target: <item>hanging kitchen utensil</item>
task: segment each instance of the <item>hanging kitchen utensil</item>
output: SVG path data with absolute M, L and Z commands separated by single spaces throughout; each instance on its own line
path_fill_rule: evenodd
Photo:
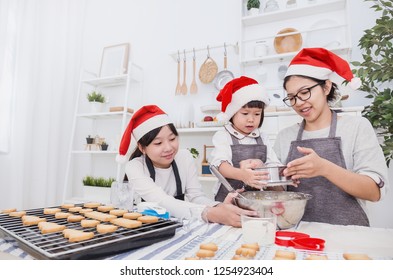
M 193 77 L 190 87 L 190 93 L 192 94 L 196 94 L 198 90 L 198 88 L 196 82 L 195 76 L 196 68 L 196 61 L 195 52 L 195 48 L 193 48 Z
M 181 94 L 186 95 L 188 90 L 186 82 L 186 58 L 185 49 L 184 52 L 184 56 L 183 63 L 184 67 L 183 72 L 183 82 L 181 88 Z
M 227 82 L 231 81 L 234 77 L 233 73 L 231 71 L 227 70 L 227 54 L 226 45 L 224 42 L 224 70 L 220 71 L 216 76 L 214 80 L 214 84 L 217 90 L 221 90 L 226 84 Z
M 180 95 L 181 93 L 180 75 L 180 55 L 178 50 L 177 65 L 177 83 L 175 91 L 175 95 Z
M 202 83 L 207 84 L 212 82 L 218 71 L 218 68 L 216 63 L 210 56 L 209 46 L 207 46 L 207 50 L 208 54 L 206 59 L 202 65 L 201 66 L 199 72 L 199 78 Z

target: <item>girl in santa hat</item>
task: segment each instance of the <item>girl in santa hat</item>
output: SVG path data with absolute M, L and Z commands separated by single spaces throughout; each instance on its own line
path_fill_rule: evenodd
M 191 218 L 189 209 L 196 206 L 206 205 L 199 215 L 206 221 L 213 222 L 240 227 L 240 214 L 255 215 L 254 211 L 243 210 L 232 204 L 233 195 L 229 195 L 223 204 L 207 198 L 203 192 L 199 180 L 194 160 L 189 150 L 179 150 L 178 132 L 169 118 L 160 108 L 154 105 L 146 105 L 134 113 L 122 138 L 116 160 L 120 163 L 126 163 L 125 170 L 129 183 L 137 194 L 145 201 L 154 202 L 167 209 L 172 216 L 179 218 Z
M 252 169 L 266 165 L 281 165 L 281 164 L 271 146 L 267 135 L 260 130 L 264 119 L 264 108 L 269 105 L 270 101 L 265 89 L 253 79 L 245 76 L 241 76 L 232 80 L 226 84 L 217 97 L 217 101 L 221 101 L 221 112 L 217 115 L 217 119 L 228 122 L 224 130 L 216 132 L 212 140 L 214 148 L 209 159 L 210 164 L 217 167 L 219 171 L 229 182 L 234 189 L 257 190 L 262 188 L 267 184 L 262 181 L 267 179 L 267 174 L 262 171 L 256 171 Z M 228 193 L 226 188 L 218 183 L 216 187 L 216 192 L 215 199 L 219 201 L 223 201 Z M 280 186 L 278 189 L 283 190 Z
M 329 107 L 329 103 L 337 99 L 338 95 L 337 86 L 334 80 L 346 80 L 353 89 L 360 87 L 360 79 L 354 78 L 348 63 L 337 55 L 323 48 L 305 48 L 298 53 L 290 63 L 284 81 L 284 85 L 287 95 L 283 100 L 285 104 L 293 108 L 304 120 L 300 123 L 284 129 L 278 133 L 274 148 L 279 158 L 288 165 L 284 174 L 300 181 L 297 187 L 288 186 L 288 191 L 296 191 L 311 194 L 312 198 L 308 203 L 302 220 L 307 221 L 346 225 L 354 225 L 369 226 L 369 220 L 367 214 L 366 201 L 378 202 L 385 194 L 388 187 L 387 180 L 387 169 L 383 153 L 371 124 L 366 118 L 346 115 L 340 117 Z

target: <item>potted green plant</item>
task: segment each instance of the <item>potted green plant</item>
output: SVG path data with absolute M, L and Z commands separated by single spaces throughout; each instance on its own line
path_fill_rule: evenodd
M 260 1 L 258 0 L 248 0 L 247 2 L 247 6 L 248 14 L 251 15 L 255 15 L 259 13 L 260 3 Z
M 381 16 L 376 21 L 375 25 L 371 28 L 364 31 L 364 35 L 360 39 L 358 45 L 363 52 L 362 55 L 364 61 L 351 63 L 358 68 L 352 72 L 361 79 L 362 83 L 360 90 L 369 93 L 366 97 L 373 99 L 370 105 L 365 107 L 363 114 L 371 123 L 376 130 L 379 137 L 383 138 L 382 148 L 388 165 L 393 157 L 393 91 L 392 87 L 393 77 L 393 13 L 392 2 L 389 0 L 378 0 L 380 1 L 364 0 L 375 3 L 372 7 L 376 12 L 381 12 Z
M 108 149 L 108 145 L 104 140 L 101 144 L 101 150 L 106 151 Z
M 194 159 L 197 159 L 199 157 L 199 153 L 197 149 L 193 148 L 190 148 L 188 149 L 192 155 Z
M 93 113 L 102 112 L 104 104 L 106 100 L 105 96 L 100 92 L 96 91 L 93 91 L 87 94 L 87 99 L 91 105 L 91 112 Z
M 109 202 L 110 200 L 110 189 L 112 184 L 115 180 L 115 179 L 111 177 L 107 178 L 101 177 L 96 177 L 88 175 L 89 176 L 85 176 L 82 180 L 83 186 L 83 196 L 86 200 L 104 202 Z

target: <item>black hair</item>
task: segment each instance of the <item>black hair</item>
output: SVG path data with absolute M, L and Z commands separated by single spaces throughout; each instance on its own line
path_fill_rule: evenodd
M 337 84 L 336 85 L 333 81 L 332 83 L 332 86 L 329 93 L 326 98 L 328 102 L 332 102 L 338 99 L 340 95 Z M 292 75 L 284 78 L 283 86 L 286 91 L 286 84 L 290 79 L 290 78 L 295 76 L 304 78 L 312 80 L 316 82 L 317 83 L 321 84 L 321 86 L 325 86 L 326 80 L 322 80 L 307 76 L 299 75 Z
M 262 126 L 264 118 L 264 113 L 265 103 L 261 101 L 257 100 L 254 100 L 249 102 L 243 106 L 241 107 L 244 108 L 257 108 L 262 109 L 261 115 L 261 119 L 259 124 L 258 127 L 259 129 Z M 233 116 L 230 120 L 231 123 L 233 123 Z

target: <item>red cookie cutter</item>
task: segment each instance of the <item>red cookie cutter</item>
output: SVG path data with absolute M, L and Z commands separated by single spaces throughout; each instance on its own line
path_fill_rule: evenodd
M 281 246 L 289 247 L 293 247 L 297 249 L 308 250 L 319 251 L 323 251 L 325 244 L 325 240 L 318 238 L 312 238 L 307 234 L 299 232 L 287 231 L 277 231 L 276 233 L 275 244 Z

